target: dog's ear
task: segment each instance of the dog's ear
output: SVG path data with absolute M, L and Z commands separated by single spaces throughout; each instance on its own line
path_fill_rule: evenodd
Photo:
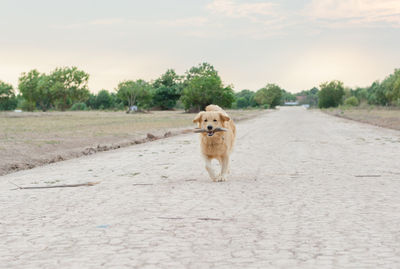
M 199 112 L 193 120 L 193 123 L 200 122 L 202 119 L 202 117 L 205 112 L 203 111 L 201 112 Z
M 223 121 L 229 121 L 230 119 L 230 117 L 224 113 L 219 113 L 220 115 L 220 119 Z

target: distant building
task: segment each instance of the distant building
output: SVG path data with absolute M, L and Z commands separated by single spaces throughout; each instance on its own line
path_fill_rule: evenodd
M 307 97 L 308 96 L 296 96 L 296 101 L 299 103 L 301 103 L 305 101 Z
M 285 102 L 284 105 L 287 106 L 296 106 L 300 104 L 296 101 L 294 102 Z

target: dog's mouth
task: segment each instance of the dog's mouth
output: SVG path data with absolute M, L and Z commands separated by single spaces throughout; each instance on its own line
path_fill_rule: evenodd
M 214 135 L 214 131 L 212 130 L 213 131 L 209 131 L 208 130 L 207 135 L 211 137 L 212 136 Z

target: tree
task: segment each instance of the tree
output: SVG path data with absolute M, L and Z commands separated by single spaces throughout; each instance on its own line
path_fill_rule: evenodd
M 274 84 L 268 84 L 263 88 L 257 91 L 255 95 L 254 100 L 260 105 L 266 105 L 270 108 L 274 108 L 278 105 L 280 104 L 282 96 L 282 89 L 278 86 Z
M 17 100 L 15 95 L 14 90 L 11 84 L 6 83 L 2 81 L 0 81 L 0 110 L 14 110 L 17 106 Z
M 86 103 L 86 106 L 91 109 L 98 109 L 97 104 L 97 100 L 96 102 L 97 96 L 95 94 L 91 93 L 90 93 L 88 98 L 85 103 Z
M 186 71 L 186 78 L 184 82 L 184 87 L 181 99 L 186 110 L 200 111 L 210 104 L 215 104 L 220 106 L 230 108 L 235 99 L 234 93 L 231 86 L 224 87 L 221 79 L 213 66 L 207 63 L 203 63 Z
M 41 98 L 40 97 L 38 93 L 38 89 L 39 79 L 41 75 L 36 69 L 34 69 L 27 73 L 22 73 L 20 77 L 19 76 L 19 81 L 18 88 L 20 92 L 25 100 L 25 104 L 24 107 L 29 111 L 33 111 L 36 107 L 36 100 Z
M 63 111 L 70 107 L 73 103 L 78 102 L 85 102 L 89 97 L 88 83 L 89 75 L 76 67 L 65 67 L 63 68 L 56 68 L 49 76 L 49 85 L 51 85 L 50 90 L 52 94 L 56 106 Z
M 395 69 L 394 73 L 388 76 L 382 83 L 387 101 L 392 105 L 394 105 L 400 103 L 400 69 Z
M 161 77 L 154 81 L 153 86 L 154 90 L 153 105 L 160 108 L 164 110 L 171 109 L 176 105 L 177 100 L 181 97 L 182 89 L 181 77 L 177 75 L 173 69 L 168 69 Z
M 282 95 L 280 104 L 282 105 L 286 102 L 292 102 L 296 101 L 296 95 L 291 93 L 284 90 L 282 90 Z
M 95 105 L 97 109 L 109 109 L 112 105 L 112 101 L 110 93 L 106 90 L 102 89 L 104 90 L 99 91 L 99 92 L 96 97 Z
M 318 95 L 319 89 L 315 87 L 311 88 L 313 89 L 308 90 L 304 90 L 299 93 L 296 94 L 299 100 L 299 104 L 301 105 L 306 104 L 311 105 L 309 106 L 314 107 L 318 105 Z
M 53 101 L 53 97 L 51 91 L 51 82 L 50 77 L 43 73 L 39 73 L 36 69 L 34 69 L 27 73 L 22 73 L 19 79 L 19 84 L 18 88 L 26 102 L 24 107 L 29 111 L 33 111 L 37 107 L 44 111 L 48 110 L 52 105 Z
M 238 108 L 242 108 L 253 107 L 257 106 L 257 104 L 254 100 L 255 92 L 248 90 L 247 91 L 246 89 L 239 92 L 235 93 L 236 101 L 236 107 Z
M 135 105 L 141 108 L 148 108 L 151 102 L 152 96 L 152 88 L 150 84 L 143 80 L 140 79 L 135 81 L 130 80 L 119 83 L 117 87 L 117 96 L 126 104 L 130 107 Z
M 320 90 L 318 95 L 319 99 L 318 107 L 322 108 L 336 107 L 343 102 L 342 101 L 342 100 L 345 93 L 344 91 L 343 82 L 335 80 L 334 81 L 322 83 L 320 86 Z

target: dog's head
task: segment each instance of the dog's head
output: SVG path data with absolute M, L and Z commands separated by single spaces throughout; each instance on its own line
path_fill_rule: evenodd
M 202 111 L 197 114 L 193 121 L 194 123 L 198 123 L 199 125 L 198 127 L 207 131 L 207 132 L 203 133 L 203 135 L 213 136 L 214 134 L 214 130 L 217 128 L 224 128 L 225 126 L 225 122 L 229 121 L 230 119 L 231 118 L 224 113 L 217 111 Z

